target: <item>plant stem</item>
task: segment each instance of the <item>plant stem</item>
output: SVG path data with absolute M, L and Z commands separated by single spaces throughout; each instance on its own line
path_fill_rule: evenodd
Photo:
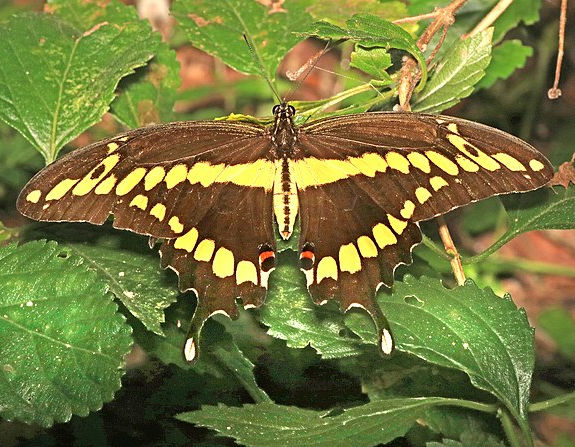
M 424 245 L 440 257 L 445 260 L 448 261 L 450 260 L 450 256 L 446 253 L 444 249 L 443 249 L 431 239 L 425 235 L 423 235 L 422 240 L 423 245 Z
M 549 263 L 518 258 L 507 259 L 496 257 L 490 260 L 486 265 L 485 270 L 491 271 L 496 273 L 500 273 L 518 270 L 533 273 L 556 275 L 575 278 L 575 268 L 553 263 Z M 467 264 L 466 260 L 462 261 Z
M 500 408 L 497 414 L 500 420 L 508 441 L 511 447 L 527 447 L 525 446 L 533 447 L 533 440 L 528 426 L 524 423 L 520 424 L 521 431 L 524 435 L 524 440 L 520 439 L 514 424 L 513 423 L 513 419 L 507 411 L 501 408 Z
M 553 407 L 567 403 L 575 400 L 575 391 L 570 393 L 559 396 L 543 401 L 531 404 L 529 407 L 529 411 L 532 412 L 543 411 Z

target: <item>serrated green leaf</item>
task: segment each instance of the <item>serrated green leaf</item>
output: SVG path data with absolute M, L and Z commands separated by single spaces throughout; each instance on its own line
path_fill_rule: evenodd
M 264 74 L 271 80 L 275 79 L 277 67 L 289 49 L 303 39 L 296 32 L 305 30 L 311 20 L 311 16 L 305 10 L 311 4 L 310 0 L 294 0 L 280 3 L 251 0 L 176 0 L 172 6 L 172 12 L 194 46 L 220 59 L 229 66 L 243 73 L 263 75 L 259 65 L 263 65 Z M 252 53 L 244 39 L 244 35 L 255 47 L 256 57 Z
M 110 400 L 120 387 L 124 355 L 129 351 L 131 343 L 131 330 L 107 293 L 107 287 L 85 266 L 80 258 L 73 256 L 53 242 L 36 241 L 18 247 L 14 244 L 0 247 L 0 354 L 3 366 L 0 370 L 0 412 L 5 419 L 17 419 L 27 423 L 36 423 L 47 427 L 56 422 L 67 422 L 73 414 L 85 416 L 91 411 L 100 409 L 103 403 Z
M 568 311 L 560 308 L 547 308 L 538 317 L 538 323 L 540 328 L 550 336 L 557 345 L 559 352 L 566 357 L 571 357 L 575 355 L 575 321 Z
M 278 266 L 271 276 L 268 294 L 266 300 L 266 304 L 260 311 L 261 322 L 269 327 L 268 333 L 274 337 L 286 340 L 288 347 L 303 348 L 309 345 L 325 358 L 340 358 L 360 354 L 362 341 L 345 336 L 346 328 L 343 319 L 343 314 L 326 306 L 316 306 L 311 299 L 307 290 L 304 276 L 297 265 L 297 257 L 294 252 L 288 250 L 278 254 Z
M 489 289 L 480 289 L 469 279 L 464 286 L 448 290 L 437 280 L 427 278 L 415 279 L 407 274 L 402 282 L 396 282 L 392 295 L 382 294 L 378 295 L 378 302 L 389 320 L 398 350 L 413 354 L 425 360 L 439 365 L 458 369 L 467 373 L 474 385 L 493 394 L 506 405 L 518 420 L 525 420 L 534 361 L 533 331 L 528 322 L 524 311 L 517 309 L 509 297 L 500 298 Z M 367 342 L 374 342 L 375 336 L 373 328 L 363 320 L 349 314 L 347 325 Z
M 376 401 L 360 406 L 344 410 L 341 415 L 331 416 L 328 412 L 311 410 L 268 403 L 239 407 L 205 406 L 199 411 L 183 413 L 176 416 L 179 420 L 215 429 L 223 436 L 232 437 L 242 443 L 251 447 L 278 445 L 285 447 L 311 446 L 316 447 L 368 447 L 389 442 L 406 433 L 426 407 L 443 404 L 447 404 L 454 400 L 439 398 L 402 398 Z
M 391 48 L 400 49 L 408 52 L 418 61 L 421 71 L 421 77 L 420 86 L 424 86 L 427 79 L 427 67 L 423 55 L 411 35 L 400 27 L 378 17 L 366 14 L 357 14 L 346 21 L 346 28 L 342 28 L 327 22 L 316 22 L 306 34 L 310 36 L 315 36 L 324 39 L 330 39 L 334 40 L 347 39 L 351 40 L 367 48 L 376 47 Z
M 0 118 L 16 129 L 41 152 L 47 162 L 53 161 L 63 145 L 100 120 L 114 97 L 114 91 L 120 79 L 148 61 L 153 55 L 158 43 L 157 35 L 143 32 L 141 22 L 127 22 L 120 25 L 104 22 L 83 33 L 59 18 L 49 15 L 28 13 L 12 17 L 0 30 L 0 91 Z
M 456 41 L 438 62 L 431 78 L 422 91 L 414 95 L 412 110 L 418 112 L 436 113 L 452 106 L 471 94 L 476 83 L 484 76 L 486 68 L 489 64 L 491 59 L 491 38 L 493 30 L 491 28 L 467 39 Z
M 485 71 L 485 75 L 478 83 L 476 88 L 490 88 L 498 79 L 507 79 L 517 69 L 521 68 L 525 65 L 526 59 L 534 53 L 531 47 L 525 46 L 518 40 L 506 40 L 499 45 L 493 48 L 491 62 Z
M 85 265 L 97 273 L 99 279 L 108 284 L 110 290 L 127 309 L 135 317 L 150 331 L 163 335 L 161 324 L 165 321 L 164 310 L 177 300 L 179 294 L 173 273 L 161 269 L 157 251 L 148 249 L 145 238 L 132 234 L 122 233 L 116 230 L 79 224 L 58 224 L 40 227 L 40 235 L 57 241 L 71 252 L 85 260 Z
M 507 212 L 509 225 L 506 232 L 491 246 L 486 250 L 473 258 L 463 259 L 464 263 L 478 262 L 496 251 L 505 244 L 520 234 L 528 231 L 552 229 L 571 229 L 575 227 L 575 186 L 571 185 L 566 189 L 560 186 L 552 188 L 543 188 L 529 193 L 508 195 L 501 198 Z
M 392 64 L 391 57 L 387 51 L 381 48 L 364 49 L 359 46 L 351 55 L 351 59 L 350 66 L 360 69 L 369 75 L 374 79 L 381 80 L 391 83 L 391 77 L 386 71 Z
M 171 120 L 172 110 L 176 96 L 176 89 L 180 86 L 179 67 L 175 53 L 166 43 L 160 43 L 160 35 L 153 32 L 148 22 L 139 20 L 135 7 L 125 5 L 117 0 L 112 0 L 104 4 L 98 0 L 49 0 L 49 7 L 55 14 L 71 23 L 80 30 L 87 30 L 99 23 L 106 22 L 120 25 L 130 21 L 140 23 L 142 33 L 155 36 L 157 50 L 155 56 L 147 66 L 137 69 L 135 73 L 124 78 L 119 86 L 119 94 L 112 104 L 112 113 L 124 124 L 132 128 L 139 127 L 152 123 L 157 123 Z

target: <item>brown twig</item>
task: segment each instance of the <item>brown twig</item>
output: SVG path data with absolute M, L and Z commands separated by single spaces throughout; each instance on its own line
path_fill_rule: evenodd
M 446 33 L 446 29 L 454 23 L 454 15 L 464 4 L 467 0 L 453 0 L 450 4 L 443 8 L 438 9 L 434 12 L 435 18 L 425 30 L 417 41 L 417 45 L 422 51 L 426 51 L 428 45 L 432 38 L 442 28 Z M 399 99 L 399 109 L 405 111 L 410 111 L 409 102 L 416 84 L 421 74 L 417 68 L 417 62 L 411 57 L 405 59 L 401 71 L 401 75 L 398 87 Z M 441 38 L 439 45 L 434 50 L 432 54 L 435 55 L 443 41 Z
M 456 248 L 446 223 L 442 215 L 437 218 L 439 225 L 439 234 L 444 246 L 446 251 L 451 257 L 450 263 L 455 277 L 459 287 L 465 283 L 465 276 L 463 268 L 459 254 Z
M 560 97 L 562 93 L 560 89 L 558 88 L 563 57 L 564 55 L 564 41 L 566 22 L 567 10 L 567 6 L 568 0 L 561 0 L 561 7 L 559 27 L 558 46 L 558 50 L 554 81 L 553 86 L 548 92 L 548 99 L 556 99 Z
M 462 35 L 462 39 L 467 39 L 465 38 L 471 37 L 481 32 L 486 29 L 494 23 L 499 17 L 511 4 L 514 0 L 500 0 L 489 12 L 469 33 Z
M 440 13 L 436 10 L 435 12 L 424 14 L 402 18 L 392 21 L 392 23 L 396 24 L 409 23 L 416 22 L 427 19 L 434 18 Z

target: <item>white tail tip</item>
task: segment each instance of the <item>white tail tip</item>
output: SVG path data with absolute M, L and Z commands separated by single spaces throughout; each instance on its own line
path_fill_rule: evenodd
M 381 346 L 381 350 L 384 354 L 389 355 L 392 351 L 394 347 L 393 345 L 393 341 L 392 337 L 390 333 L 386 328 L 382 329 Z
M 193 337 L 187 339 L 184 348 L 184 354 L 186 361 L 191 362 L 195 360 L 197 353 L 196 345 Z

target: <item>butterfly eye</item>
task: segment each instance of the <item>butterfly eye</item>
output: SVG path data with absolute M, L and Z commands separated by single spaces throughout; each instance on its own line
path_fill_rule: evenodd
M 291 105 L 289 105 L 288 108 L 290 112 L 291 115 L 295 115 L 295 108 Z
M 274 105 L 272 109 L 272 114 L 274 115 L 278 114 L 280 106 L 278 105 Z

